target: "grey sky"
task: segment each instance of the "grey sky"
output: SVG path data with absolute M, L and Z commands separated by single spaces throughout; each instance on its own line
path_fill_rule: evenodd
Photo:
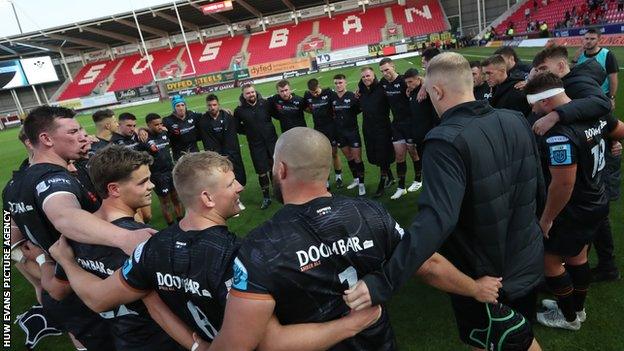
M 64 0 L 11 0 L 15 6 L 23 32 L 25 33 L 72 23 L 111 15 L 148 7 L 173 2 L 160 0 Z M 0 37 L 4 37 L 19 34 L 19 29 L 9 0 L 0 0 Z

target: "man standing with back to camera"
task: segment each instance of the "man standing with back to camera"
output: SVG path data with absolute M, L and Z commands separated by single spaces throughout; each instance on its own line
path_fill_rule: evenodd
M 423 158 L 423 192 L 419 198 L 419 211 L 409 231 L 411 235 L 399 243 L 381 272 L 366 275 L 344 298 L 353 309 L 386 302 L 437 249 L 464 274 L 474 278 L 485 276 L 501 277 L 503 284 L 498 304 L 485 304 L 474 299 L 454 294 L 450 295 L 461 340 L 476 349 L 540 350 L 533 336 L 529 321 L 535 317 L 536 287 L 543 273 L 543 252 L 542 235 L 536 217 L 543 195 L 543 182 L 537 146 L 529 125 L 525 118 L 517 112 L 493 109 L 486 101 L 475 101 L 471 71 L 468 61 L 458 53 L 443 53 L 432 59 L 428 66 L 425 87 L 437 112 L 441 117 L 440 125 L 427 134 Z

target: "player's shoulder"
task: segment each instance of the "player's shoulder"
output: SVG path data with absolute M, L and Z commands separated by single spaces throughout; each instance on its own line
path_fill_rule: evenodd
M 123 217 L 112 221 L 111 223 L 119 227 L 130 230 L 142 229 L 146 228 L 150 228 L 150 226 L 146 224 L 135 221 L 134 218 L 130 217 Z
M 575 126 L 565 125 L 561 123 L 556 123 L 551 129 L 546 132 L 542 138 L 545 143 L 547 144 L 576 143 Z

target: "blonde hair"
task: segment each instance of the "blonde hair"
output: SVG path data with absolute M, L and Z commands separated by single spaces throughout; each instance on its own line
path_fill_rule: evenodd
M 427 69 L 427 79 L 441 83 L 448 89 L 463 92 L 468 90 L 472 91 L 473 87 L 472 71 L 468 60 L 458 53 L 450 52 L 445 52 L 436 56 L 429 61 Z
M 186 207 L 192 207 L 196 198 L 204 189 L 214 187 L 218 181 L 217 177 L 218 173 L 226 173 L 233 169 L 233 165 L 227 157 L 211 151 L 198 152 L 186 154 L 179 159 L 172 172 L 174 185 L 181 201 Z

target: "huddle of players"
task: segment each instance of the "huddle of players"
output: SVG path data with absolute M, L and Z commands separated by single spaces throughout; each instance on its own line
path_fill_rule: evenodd
M 615 168 L 619 168 L 621 148 L 620 140 L 624 137 L 624 126 L 613 115 L 614 88 L 609 86 L 611 71 L 605 71 L 604 63 L 590 57 L 586 50 L 595 48 L 606 56 L 608 50 L 595 47 L 599 35 L 595 31 L 585 34 L 585 50 L 576 66 L 569 67 L 567 50 L 563 47 L 552 46 L 545 49 L 534 58 L 532 70 L 519 74 L 519 69 L 507 61 L 518 62 L 512 49 L 507 48 L 502 55 L 495 55 L 472 65 L 475 82 L 475 95 L 484 91 L 492 106 L 519 111 L 533 124 L 537 137 L 547 188 L 547 195 L 540 219 L 540 225 L 544 234 L 546 284 L 558 299 L 541 301 L 548 311 L 537 314 L 537 321 L 547 326 L 578 330 L 586 318 L 585 299 L 593 273 L 601 280 L 618 275 L 612 256 L 613 244 L 609 221 L 609 188 L 619 188 L 619 180 L 610 185 L 609 179 L 613 171 L 603 172 L 608 163 L 617 164 Z M 592 272 L 587 259 L 589 246 L 594 241 L 600 260 L 598 267 Z M 487 85 L 480 79 L 481 71 L 486 74 Z M 523 83 L 525 74 L 529 75 L 528 83 Z M 603 254 L 607 245 L 607 256 Z M 604 278 L 606 272 L 610 277 Z M 483 87 L 489 86 L 491 91 Z
M 183 157 L 174 168 L 173 177 L 179 197 L 188 210 L 184 219 L 139 245 L 120 268 L 125 255 L 118 247 L 129 253 L 129 244 L 114 240 L 128 235 L 145 236 L 145 232 L 116 231 L 95 217 L 132 230 L 139 227 L 129 217 L 147 204 L 152 186 L 148 169 L 151 160 L 126 148 L 110 147 L 93 156 L 89 170 L 95 189 L 104 200 L 93 217 L 77 210 L 77 206 L 93 211 L 97 207 L 89 186 L 67 172 L 65 164 L 79 157 L 88 142 L 69 111 L 44 107 L 30 114 L 24 129 L 34 148 L 33 164 L 21 181 L 22 198 L 24 213 L 14 212 L 15 224 L 46 251 L 60 232 L 74 241 L 59 240 L 50 251 L 65 271 L 50 269 L 54 262 L 39 254 L 35 258 L 42 268 L 42 285 L 59 297 L 68 290 L 44 284 L 43 268 L 53 273 L 57 280 L 68 277 L 71 286 L 89 308 L 97 311 L 114 310 L 106 315 L 121 329 L 140 326 L 147 333 L 134 335 L 117 349 L 138 349 L 147 345 L 164 345 L 171 340 L 148 341 L 158 329 L 144 312 L 146 305 L 152 318 L 184 347 L 203 342 L 191 336 L 192 331 L 209 341 L 221 330 L 212 347 L 216 349 L 275 347 L 278 340 L 283 348 L 328 347 L 349 336 L 340 346 L 355 349 L 395 349 L 387 315 L 383 310 L 379 322 L 352 337 L 380 317 L 374 308 L 317 326 L 296 323 L 327 322 L 349 311 L 339 297 L 345 287 L 353 287 L 358 278 L 377 270 L 383 261 L 396 254 L 396 245 L 410 237 L 380 206 L 367 200 L 330 196 L 326 189 L 332 151 L 326 139 L 308 129 L 296 128 L 282 135 L 275 148 L 272 170 L 276 197 L 288 204 L 270 220 L 252 232 L 242 244 L 224 227 L 226 219 L 240 212 L 238 195 L 243 188 L 236 180 L 230 160 L 213 153 L 193 153 Z M 602 132 L 608 130 L 613 138 L 622 138 L 622 125 L 613 120 L 585 122 L 571 118 L 558 124 L 538 142 L 549 187 L 539 224 L 546 237 L 546 281 L 558 298 L 558 303 L 549 302 L 550 311 L 537 315 L 541 323 L 577 330 L 584 316 L 583 303 L 587 291 L 589 267 L 586 262 L 586 247 L 596 220 L 603 220 L 605 199 L 599 171 L 604 166 Z M 564 83 L 554 74 L 539 74 L 532 78 L 525 88 L 535 113 L 545 114 L 575 101 L 565 97 Z M 493 302 L 492 294 L 485 298 L 474 292 L 474 282 L 435 255 L 422 267 L 429 268 L 430 283 L 455 293 L 467 295 L 481 302 Z M 92 329 L 81 323 L 82 329 L 72 330 L 70 311 L 89 312 L 74 302 L 61 319 L 83 344 L 92 343 Z M 550 71 L 549 61 L 568 62 L 559 48 L 550 48 L 536 57 L 536 69 Z M 359 94 L 382 96 L 371 70 L 364 69 Z M 242 95 L 252 111 L 257 102 L 255 91 L 246 86 Z M 438 111 L 442 94 L 434 87 L 427 90 Z M 74 223 L 62 217 L 58 206 L 72 208 Z M 100 230 L 110 229 L 111 238 L 100 238 L 93 229 L 96 223 Z M 451 288 L 435 279 L 458 281 L 457 276 L 464 280 Z M 480 286 L 500 287 L 499 280 L 479 282 Z M 530 347 L 532 339 L 524 335 L 521 350 Z M 83 249 L 78 242 L 108 246 Z M 561 256 L 566 258 L 566 271 L 561 272 Z M 443 275 L 429 266 L 445 266 Z M 142 298 L 145 306 L 129 305 Z M 225 311 L 225 296 L 232 287 Z M 497 303 L 493 310 L 506 311 Z M 120 342 L 118 336 L 105 340 Z M 472 317 L 463 315 L 461 324 Z M 507 276 L 499 271 L 491 275 Z M 293 237 L 292 231 L 304 235 Z

